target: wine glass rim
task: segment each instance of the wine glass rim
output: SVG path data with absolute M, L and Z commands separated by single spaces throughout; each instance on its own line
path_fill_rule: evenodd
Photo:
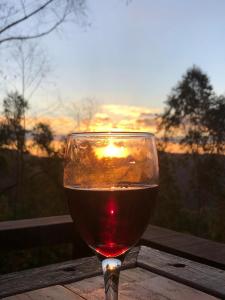
M 116 136 L 133 137 L 154 137 L 156 136 L 152 133 L 148 132 L 139 132 L 133 131 L 135 132 L 129 131 L 106 131 L 92 132 L 86 131 L 88 132 L 83 131 L 85 132 L 74 132 L 68 135 L 68 137 L 79 137 L 96 136 L 101 137 L 108 136 Z

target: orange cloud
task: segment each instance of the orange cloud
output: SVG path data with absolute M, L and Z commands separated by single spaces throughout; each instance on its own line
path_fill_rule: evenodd
M 156 130 L 156 114 L 161 110 L 157 109 L 152 109 L 144 107 L 121 105 L 109 104 L 100 106 L 97 112 L 93 116 L 91 120 L 82 119 L 79 123 L 79 129 L 77 126 L 77 120 L 69 115 L 47 116 L 37 118 L 27 117 L 27 126 L 30 130 L 36 122 L 44 122 L 49 124 L 52 128 L 56 136 L 57 135 L 66 135 L 72 132 L 77 131 L 145 131 L 149 131 L 154 133 Z
M 156 126 L 155 118 L 156 114 L 161 111 L 158 109 L 152 109 L 144 107 L 133 106 L 123 105 L 109 104 L 107 105 L 102 105 L 99 111 L 95 116 L 91 123 L 90 129 L 94 131 L 108 131 L 112 130 L 119 131 L 148 131 L 155 132 Z M 146 116 L 146 122 L 140 121 L 142 118 L 142 116 Z M 149 123 L 147 123 L 147 120 L 149 120 Z

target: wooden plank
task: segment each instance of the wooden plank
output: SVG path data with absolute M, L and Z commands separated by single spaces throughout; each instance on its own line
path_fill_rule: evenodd
M 59 216 L 43 217 L 39 218 L 25 219 L 20 220 L 6 221 L 0 222 L 0 231 L 9 230 L 11 229 L 12 230 L 37 227 L 44 227 L 49 225 L 68 224 L 72 223 L 72 220 L 70 216 L 68 215 L 61 215 Z
M 158 250 L 143 246 L 142 245 L 138 256 L 137 265 L 151 271 L 187 285 L 207 293 L 211 295 L 225 299 L 225 271 L 209 266 L 192 261 L 184 258 L 178 257 L 168 253 L 162 252 Z
M 63 287 L 58 285 L 50 287 L 36 290 L 25 293 L 12 296 L 1 299 L 3 300 L 78 300 L 85 299 Z
M 75 240 L 79 241 L 79 237 L 75 230 L 70 215 L 63 215 L 61 216 L 56 216 L 50 217 L 29 219 L 21 220 L 0 222 L 0 236 L 1 250 L 6 249 L 24 249 L 37 246 L 58 244 L 63 243 L 67 243 L 71 242 Z
M 55 216 L 51 217 L 12 221 L 0 222 L 0 238 L 1 250 L 14 249 L 22 249 L 46 245 L 51 245 L 71 242 L 75 243 L 75 249 L 77 257 L 90 255 L 90 252 L 88 248 L 82 241 L 76 232 L 71 217 L 68 215 L 64 215 L 60 216 Z M 173 254 L 178 255 L 207 264 L 212 266 L 221 268 L 225 270 L 225 244 L 215 242 L 200 238 L 194 236 L 155 226 L 149 225 L 142 237 L 140 243 L 164 251 L 169 252 Z
M 167 229 L 155 226 L 149 225 L 147 229 L 143 235 L 141 239 L 141 244 L 148 246 L 177 255 L 206 264 L 225 270 L 225 244 L 220 243 L 197 237 L 187 234 L 176 232 L 172 230 Z
M 141 268 L 136 268 L 122 271 L 120 276 L 119 295 L 119 299 L 122 300 L 136 299 L 143 300 L 149 299 L 154 300 L 200 300 L 213 300 L 218 299 L 199 291 L 192 288 L 176 282 L 170 279 L 165 278 Z M 99 300 L 104 300 L 104 287 L 103 280 L 102 276 L 98 276 L 79 281 L 71 284 L 65 285 L 68 289 L 78 294 L 86 299 Z
M 31 290 L 59 284 L 72 282 L 80 280 L 89 277 L 97 275 L 102 273 L 101 266 L 97 258 L 98 257 L 89 257 L 65 262 L 51 265 L 45 267 L 37 268 L 32 269 L 0 276 L 0 298 L 27 291 Z M 123 266 L 125 268 L 130 268 L 136 266 L 136 262 L 139 248 L 133 248 L 128 254 L 125 259 Z
M 84 243 L 76 232 L 72 221 L 70 215 L 64 215 L 60 216 L 23 220 L 0 222 L 0 238 L 1 250 L 18 249 L 22 249 L 39 246 L 73 242 L 76 257 L 82 257 L 90 255 L 90 250 Z M 180 233 L 167 229 L 149 225 L 142 237 L 140 243 L 148 246 L 193 260 L 217 267 L 225 270 L 225 244 L 218 243 L 186 234 Z

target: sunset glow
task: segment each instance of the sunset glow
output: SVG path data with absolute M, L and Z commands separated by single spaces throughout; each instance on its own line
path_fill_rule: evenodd
M 160 136 L 157 132 L 157 124 L 159 121 L 158 117 L 161 112 L 161 109 L 147 107 L 126 105 L 106 104 L 108 105 L 99 105 L 98 109 L 93 116 L 87 126 L 86 120 L 80 120 L 79 127 L 77 127 L 77 123 L 75 118 L 73 118 L 71 114 L 67 114 L 67 111 L 59 111 L 54 115 L 48 115 L 37 118 L 27 117 L 27 128 L 30 129 L 34 126 L 36 122 L 43 122 L 48 124 L 53 128 L 55 139 L 52 144 L 53 147 L 56 151 L 63 147 L 63 137 L 64 137 L 72 132 L 89 131 L 93 132 L 128 131 L 137 131 L 150 132 L 160 137 Z M 109 157 L 116 157 L 120 158 L 128 156 L 127 149 L 120 146 L 116 145 L 111 141 L 107 146 L 96 148 L 96 154 L 98 158 Z M 184 153 L 186 150 L 177 143 L 170 143 L 167 148 L 168 152 Z M 47 154 L 36 147 L 34 147 L 31 140 L 28 140 L 27 145 L 31 153 L 35 155 L 42 156 Z
M 31 129 L 37 122 L 43 122 L 49 124 L 53 130 L 55 139 L 52 143 L 52 147 L 57 151 L 63 147 L 64 139 L 66 136 L 72 132 L 88 131 L 95 132 L 111 132 L 123 131 L 150 132 L 154 134 L 160 139 L 160 134 L 157 130 L 157 125 L 159 121 L 160 109 L 137 106 L 121 105 L 111 105 L 103 105 L 99 106 L 99 109 L 94 115 L 87 128 L 86 120 L 80 121 L 80 128 L 76 127 L 76 122 L 74 118 L 65 114 L 64 115 L 59 111 L 58 115 L 53 116 L 45 116 L 37 118 L 27 117 L 27 129 Z M 127 150 L 122 147 L 119 147 L 111 141 L 107 146 L 96 148 L 96 154 L 98 158 L 109 157 L 124 157 L 128 156 Z M 167 147 L 166 151 L 172 153 L 184 153 L 188 151 L 187 147 L 180 145 L 179 141 L 167 143 Z M 33 145 L 32 139 L 27 139 L 27 147 L 32 154 L 39 156 L 45 156 L 48 155 Z M 176 130 L 174 136 L 177 137 L 183 133 Z
M 55 111 L 53 115 L 48 114 L 37 117 L 27 116 L 26 120 L 27 128 L 30 129 L 38 122 L 43 122 L 49 124 L 53 128 L 55 136 L 58 135 L 66 135 L 72 132 L 87 131 L 145 131 L 155 133 L 156 129 L 157 122 L 156 118 L 159 113 L 161 113 L 160 109 L 139 106 L 123 105 L 108 104 L 106 105 L 99 105 L 98 109 L 92 116 L 91 120 L 79 119 L 79 126 L 76 117 L 76 111 L 72 112 L 72 108 L 67 110 L 61 110 Z

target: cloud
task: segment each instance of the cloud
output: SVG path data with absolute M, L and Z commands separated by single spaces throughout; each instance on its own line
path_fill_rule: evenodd
M 40 122 L 46 123 L 50 125 L 56 135 L 65 135 L 75 130 L 75 122 L 72 117 L 60 116 L 56 117 L 52 116 L 41 116 L 43 117 L 39 117 L 32 118 L 34 117 L 28 117 L 26 122 L 27 124 L 27 128 L 30 129 L 37 123 Z
M 145 119 L 140 119 L 136 120 L 137 125 L 138 124 L 137 126 L 142 126 L 146 127 L 150 126 L 154 126 L 156 125 L 156 121 L 154 119 L 144 118 Z
M 77 128 L 77 120 L 71 116 L 60 113 L 56 116 L 49 115 L 38 117 L 27 116 L 26 125 L 27 129 L 31 129 L 38 122 L 43 122 L 49 124 L 53 130 L 53 131 L 56 136 L 65 135 L 75 131 L 88 131 L 86 130 L 95 131 L 148 131 L 155 132 L 156 122 L 155 117 L 159 110 L 160 109 L 152 109 L 147 107 L 110 104 L 105 105 L 99 105 L 98 111 L 95 113 L 89 123 L 84 120 L 79 123 L 79 128 Z
M 139 106 L 121 105 L 112 104 L 108 104 L 106 105 L 102 105 L 101 109 L 102 109 L 103 112 L 109 115 L 115 115 L 118 117 L 134 118 L 138 118 L 140 115 L 141 114 L 156 114 L 160 112 L 160 109 L 156 108 L 151 108 Z
M 140 119 L 143 118 L 154 118 L 157 116 L 155 115 L 159 115 L 157 113 L 149 112 L 146 113 L 145 111 L 144 113 L 142 112 L 139 117 Z

